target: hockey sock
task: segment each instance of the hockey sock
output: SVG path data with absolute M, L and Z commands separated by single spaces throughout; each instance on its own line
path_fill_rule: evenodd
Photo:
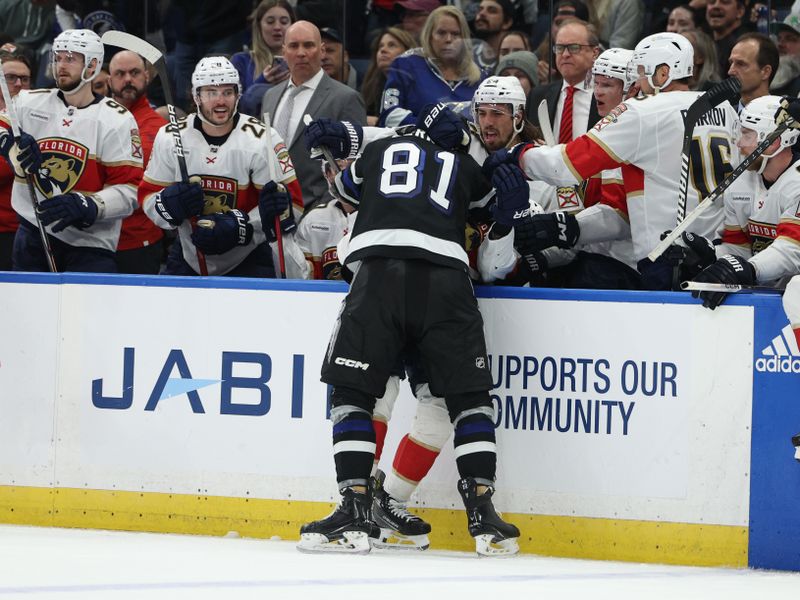
M 492 485 L 494 481 L 496 472 L 496 455 L 495 432 L 492 407 L 488 403 L 488 394 L 486 394 L 487 405 L 481 405 L 472 397 L 464 397 L 466 401 L 472 400 L 473 408 L 469 408 L 459 413 L 454 420 L 454 448 L 458 470 L 462 478 L 473 477 L 478 485 Z M 465 406 L 468 402 L 462 402 L 460 406 Z
M 406 435 L 399 444 L 394 458 L 392 472 L 388 473 L 383 487 L 393 498 L 402 502 L 408 501 L 422 479 L 426 476 L 440 452 L 440 449 L 426 446 Z
M 367 485 L 374 458 L 376 447 L 376 438 L 372 420 L 372 411 L 374 400 L 366 394 L 352 389 L 335 386 L 332 396 L 332 406 L 330 417 L 333 423 L 333 448 L 336 471 L 340 489 L 347 487 Z

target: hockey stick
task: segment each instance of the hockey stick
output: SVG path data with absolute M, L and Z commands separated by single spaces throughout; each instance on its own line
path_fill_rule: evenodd
M 690 154 L 693 131 L 697 123 L 702 116 L 728 98 L 739 93 L 742 85 L 737 78 L 732 77 L 716 84 L 694 101 L 687 110 L 684 119 L 684 130 L 681 157 L 681 166 L 676 224 L 680 224 L 686 216 L 686 210 L 690 164 Z
M 547 146 L 551 147 L 556 145 L 557 143 L 549 118 L 547 100 L 543 99 L 538 106 L 537 113 L 539 122 L 539 126 Z
M 171 83 L 168 76 L 166 62 L 161 51 L 146 41 L 125 32 L 113 30 L 109 30 L 102 35 L 101 40 L 104 44 L 131 51 L 139 55 L 152 64 L 161 81 L 167 107 L 169 122 L 168 130 L 172 132 L 174 146 L 182 182 L 187 183 L 189 179 L 182 140 L 178 126 L 177 119 L 171 87 Z M 201 275 L 208 276 L 208 271 L 205 257 L 201 251 L 196 249 L 196 254 Z M 196 219 L 192 218 L 192 230 L 196 225 Z
M 711 193 L 668 234 L 662 240 L 646 257 L 653 262 L 692 225 L 717 199 L 721 197 L 730 185 L 743 174 L 752 163 L 787 129 L 795 124 L 795 120 L 787 114 L 785 120 L 754 149 Z
M 286 272 L 284 251 L 280 219 L 280 215 L 275 215 L 274 220 L 274 226 L 276 234 L 276 242 L 278 250 L 280 278 L 286 279 Z M 268 112 L 264 112 L 262 119 L 266 127 L 266 131 L 269 142 L 269 147 L 267 151 L 267 163 L 271 175 L 278 172 L 274 159 L 274 149 L 272 145 L 271 127 L 270 116 Z M 278 191 L 285 187 L 276 181 L 278 187 Z M 289 211 L 293 210 L 290 199 Z
M 25 176 L 30 196 L 32 200 L 36 222 L 50 272 L 57 272 L 55 260 L 51 245 L 45 228 L 42 224 L 39 215 L 40 209 L 32 174 L 25 173 Z M 7 83 L 1 60 L 0 63 L 0 89 L 6 106 L 7 114 L 15 141 L 18 145 L 20 137 L 20 131 L 18 118 Z
M 737 284 L 729 284 L 706 282 L 685 281 L 680 284 L 681 290 L 707 292 L 735 293 L 739 292 L 744 293 L 769 292 L 782 293 L 784 289 L 766 286 L 752 286 Z

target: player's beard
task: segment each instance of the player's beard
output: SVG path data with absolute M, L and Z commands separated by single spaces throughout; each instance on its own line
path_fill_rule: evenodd
M 64 84 L 62 84 L 57 81 L 58 88 L 63 92 L 68 93 L 74 90 L 81 85 L 82 81 L 80 75 L 74 79 Z

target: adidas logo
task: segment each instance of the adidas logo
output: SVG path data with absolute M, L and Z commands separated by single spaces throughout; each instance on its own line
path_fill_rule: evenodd
M 792 329 L 791 325 L 786 325 L 781 331 L 779 335 L 774 338 L 771 343 L 762 350 L 762 356 L 757 359 L 755 365 L 758 372 L 780 373 L 800 373 L 800 350 L 798 347 L 796 338 Z

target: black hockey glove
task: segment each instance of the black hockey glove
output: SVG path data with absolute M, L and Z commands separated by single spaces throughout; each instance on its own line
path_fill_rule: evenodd
M 245 246 L 251 242 L 253 235 L 253 228 L 249 221 L 248 215 L 235 209 L 227 212 L 208 215 L 199 220 L 196 227 L 191 236 L 192 241 L 199 250 L 208 255 L 217 255 L 225 253 L 237 246 Z
M 529 149 L 536 146 L 530 143 L 518 143 L 510 149 L 503 148 L 494 152 L 487 157 L 482 166 L 483 173 L 487 180 L 491 180 L 494 170 L 503 164 L 510 164 L 522 168 L 520 164 L 522 154 Z
M 794 121 L 790 128 L 800 129 L 800 99 L 791 97 L 783 97 L 781 101 L 780 106 L 776 112 L 775 117 L 775 121 L 777 125 L 781 124 L 790 116 Z
M 704 270 L 693 280 L 697 282 L 707 282 L 734 285 L 754 285 L 756 280 L 755 269 L 752 264 L 741 258 L 731 255 L 725 255 Z M 723 302 L 728 293 L 723 292 L 712 292 L 692 291 L 692 297 L 703 299 L 703 306 L 713 310 Z
M 494 172 L 491 182 L 496 191 L 496 203 L 492 208 L 492 217 L 499 225 L 514 226 L 523 218 L 530 215 L 531 211 L 529 198 L 530 192 L 528 181 L 519 167 L 508 164 L 502 164 Z
M 289 233 L 295 230 L 297 226 L 294 219 L 291 202 L 291 195 L 283 185 L 270 181 L 261 189 L 258 206 L 263 230 L 269 242 L 273 242 L 277 240 L 274 222 L 276 216 L 280 216 L 280 225 L 282 233 Z
M 179 182 L 165 188 L 155 196 L 155 208 L 158 214 L 172 226 L 177 226 L 185 219 L 198 216 L 202 213 L 205 201 L 203 191 L 199 183 L 189 182 Z
M 546 282 L 546 273 L 548 266 L 547 259 L 540 252 L 532 252 L 521 255 L 518 271 L 520 277 L 524 279 L 523 285 L 526 283 L 534 287 L 543 286 Z
M 540 251 L 553 246 L 566 249 L 574 247 L 578 241 L 580 234 L 580 229 L 577 221 L 574 216 L 563 211 L 533 215 L 518 220 L 515 225 L 515 246 L 520 253 L 524 254 L 534 251 Z
M 459 150 L 468 150 L 470 142 L 470 135 L 466 122 L 449 107 L 443 103 L 433 103 L 425 106 L 419 113 L 416 124 L 417 128 L 424 130 L 434 143 L 448 151 Z
M 31 174 L 37 172 L 42 163 L 42 155 L 38 143 L 34 137 L 20 130 L 19 142 L 15 145 L 14 137 L 10 131 L 0 128 L 0 152 L 12 167 L 17 174 Z
M 363 129 L 359 123 L 346 121 L 337 121 L 326 118 L 320 118 L 313 121 L 306 126 L 304 133 L 304 141 L 311 158 L 319 158 L 322 154 L 319 148 L 323 146 L 330 150 L 332 156 L 336 159 L 354 159 L 359 152 L 363 138 Z
M 701 271 L 712 264 L 716 261 L 716 255 L 715 246 L 705 237 L 689 232 L 684 232 L 681 236 L 682 241 L 686 246 L 685 254 L 682 263 L 682 280 L 690 280 L 697 276 Z
M 39 205 L 41 222 L 46 226 L 58 221 L 52 228 L 53 233 L 57 233 L 71 226 L 83 229 L 90 227 L 98 217 L 98 206 L 93 197 L 74 192 L 55 196 L 41 201 Z

